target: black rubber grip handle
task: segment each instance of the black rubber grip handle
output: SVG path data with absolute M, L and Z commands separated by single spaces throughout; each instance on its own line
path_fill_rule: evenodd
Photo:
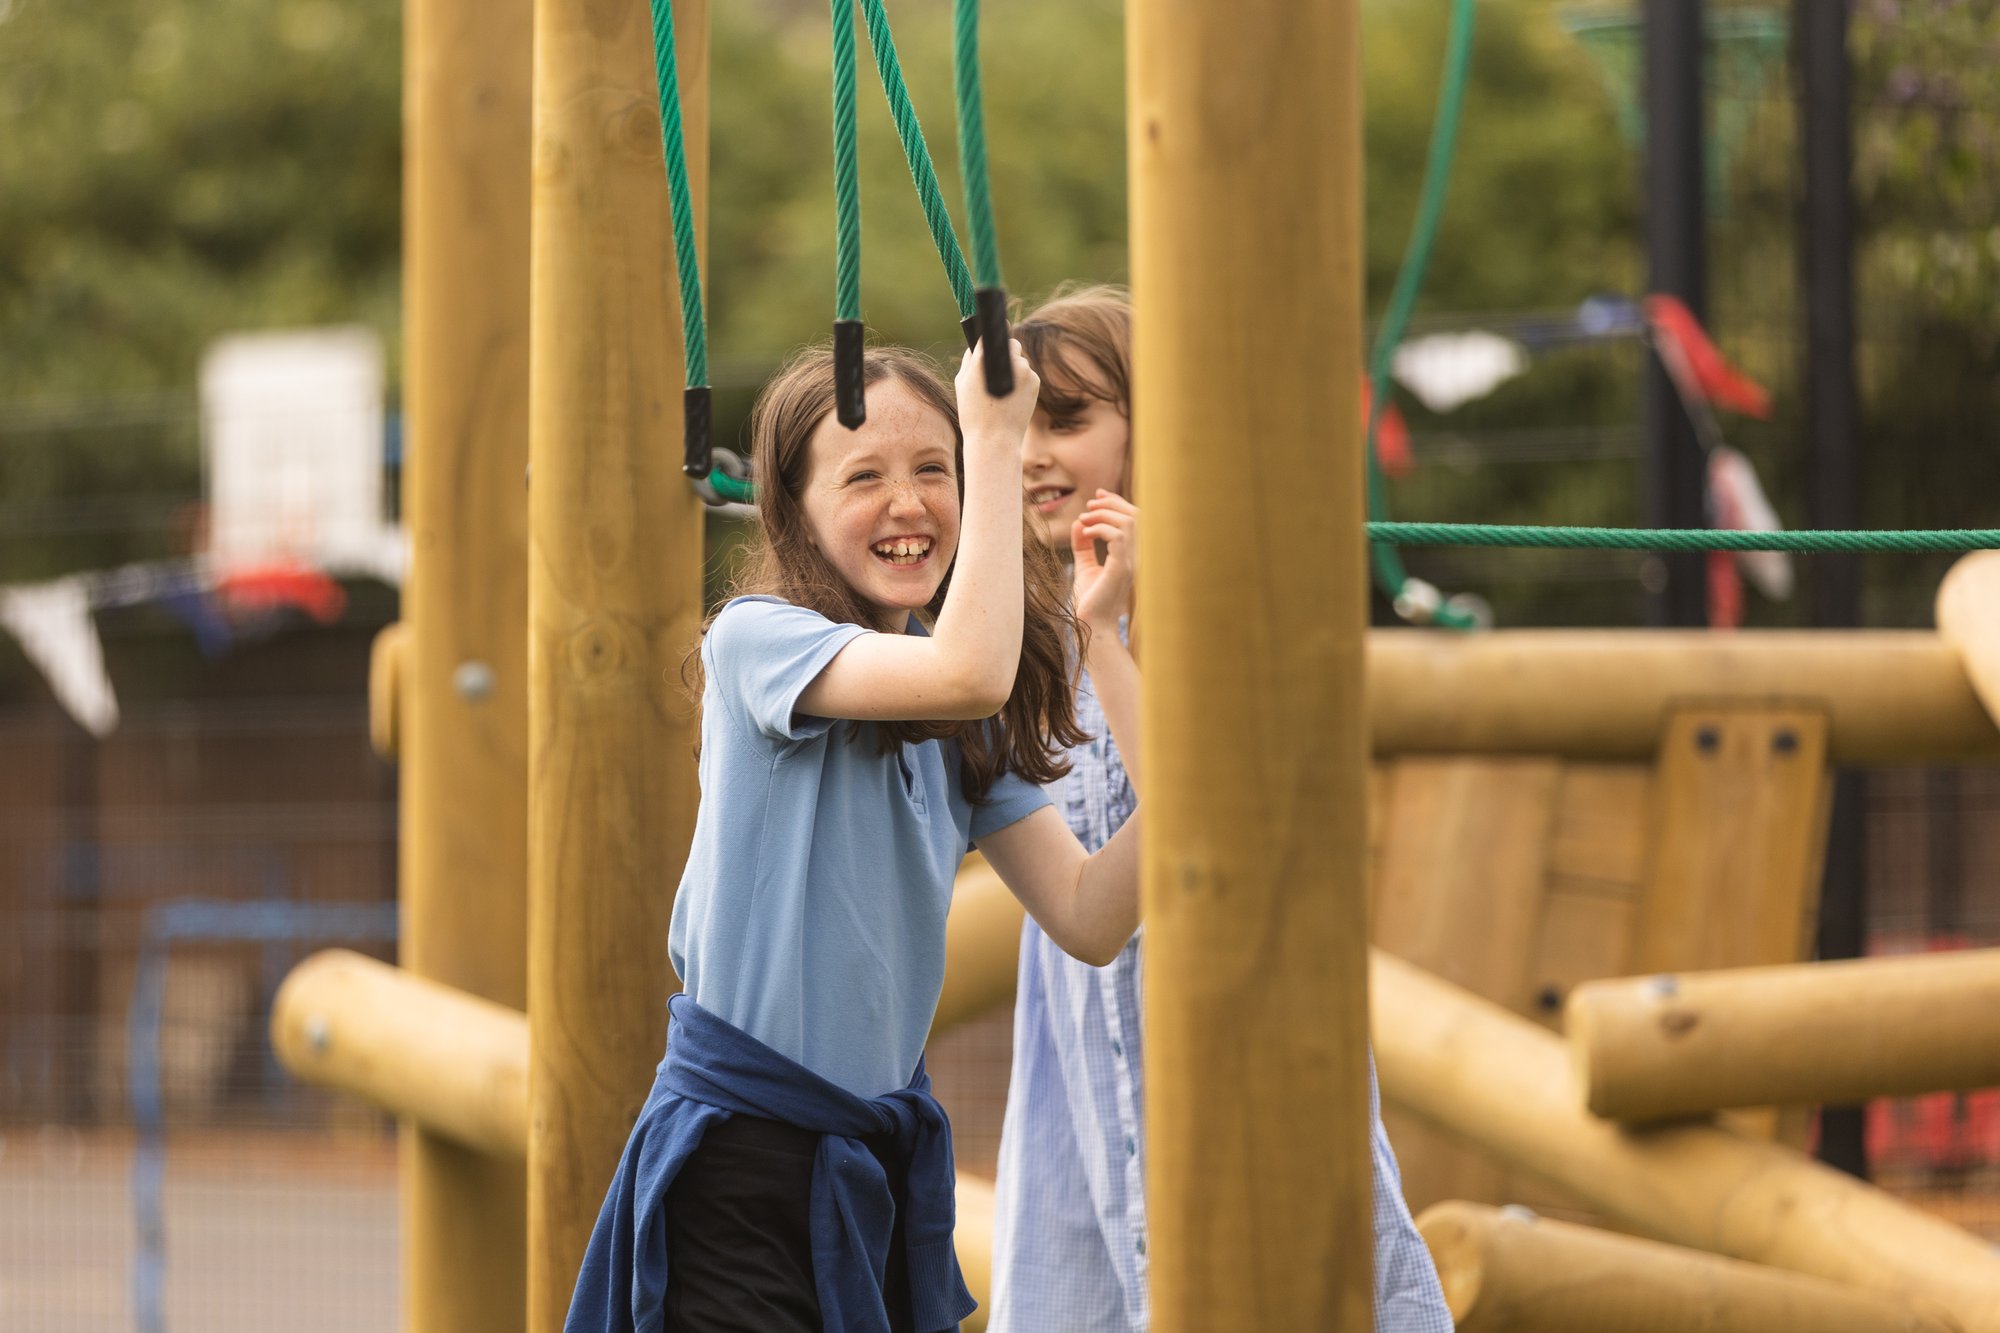
M 708 477 L 712 468 L 711 390 L 708 385 L 686 387 L 684 391 L 684 458 L 683 469 L 686 475 L 698 479 Z
M 836 320 L 833 325 L 834 366 L 837 420 L 848 430 L 858 429 L 866 421 L 865 388 L 863 366 L 864 325 L 858 320 Z
M 960 321 L 960 325 L 966 346 L 969 352 L 977 346 L 979 339 L 979 326 L 977 313 L 967 316 Z
M 995 287 L 977 289 L 975 319 L 983 347 L 982 358 L 987 391 L 994 398 L 1004 398 L 1012 393 L 1014 386 L 1009 330 L 1006 311 L 1007 301 L 1004 289 Z

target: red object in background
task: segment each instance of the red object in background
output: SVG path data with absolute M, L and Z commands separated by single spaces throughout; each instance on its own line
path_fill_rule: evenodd
M 1740 628 L 1744 618 L 1743 586 L 1734 553 L 1725 551 L 1709 551 L 1706 555 L 1708 621 L 1710 629 L 1729 630 Z
M 301 564 L 282 562 L 241 568 L 219 576 L 215 592 L 230 614 L 248 614 L 295 607 L 323 625 L 339 620 L 346 608 L 347 598 L 339 584 L 323 572 Z
M 1703 395 L 1713 404 L 1764 420 L 1770 418 L 1771 404 L 1768 392 L 1728 362 L 1687 307 L 1678 298 L 1656 293 L 1645 298 L 1644 310 L 1656 334 L 1672 339 L 1684 357 Z
M 1398 407 L 1391 401 L 1385 405 L 1377 423 L 1374 452 L 1378 466 L 1386 477 L 1399 480 L 1408 477 L 1415 467 L 1408 426 Z M 1365 433 L 1372 402 L 1371 386 L 1364 372 L 1361 385 L 1361 408 L 1363 428 Z
M 1937 1092 L 1909 1098 L 1877 1099 L 1867 1103 L 1865 1137 L 1870 1166 L 1881 1169 L 1957 1173 L 2000 1163 L 2000 1090 L 1987 1089 L 1967 1093 Z M 1871 953 L 1951 952 L 1972 947 L 1971 941 L 1961 935 L 1925 938 L 1915 949 L 1871 949 Z

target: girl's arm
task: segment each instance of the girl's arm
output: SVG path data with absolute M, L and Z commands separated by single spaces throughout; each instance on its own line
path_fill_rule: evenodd
M 1138 508 L 1124 498 L 1102 489 L 1090 500 L 1072 530 L 1076 614 L 1090 628 L 1086 668 L 1135 795 L 1140 795 L 1139 676 L 1137 664 L 1119 634 L 1119 617 L 1129 615 L 1136 564 Z
M 1005 400 L 988 396 L 977 351 L 966 353 L 956 383 L 964 445 L 964 481 L 959 543 L 947 596 L 930 635 L 870 634 L 856 638 L 840 651 L 798 698 L 798 711 L 821 717 L 872 720 L 956 720 L 989 717 L 1000 709 L 1011 693 L 1020 656 L 1023 631 L 1023 565 L 1022 442 L 1040 389 L 1017 341 L 1012 346 L 1015 389 Z
M 979 840 L 979 848 L 990 864 L 1050 938 L 1068 954 L 1096 967 L 1113 962 L 1138 928 L 1139 812 L 1135 812 L 1098 852 L 1088 855 L 1053 806 L 1044 808 Z

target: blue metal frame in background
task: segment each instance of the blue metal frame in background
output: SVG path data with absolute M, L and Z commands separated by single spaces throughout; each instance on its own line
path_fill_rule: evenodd
M 397 938 L 397 910 L 394 904 L 309 904 L 263 901 L 182 901 L 152 908 L 146 914 L 128 1022 L 130 1100 L 137 1132 L 132 1182 L 133 1205 L 137 1236 L 132 1277 L 135 1321 L 139 1333 L 165 1333 L 164 1283 L 165 1253 L 163 1185 L 165 1137 L 159 1043 L 168 959 L 173 945 L 187 943 L 391 943 Z

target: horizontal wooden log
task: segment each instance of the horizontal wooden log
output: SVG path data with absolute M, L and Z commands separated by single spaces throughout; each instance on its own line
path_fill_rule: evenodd
M 1566 1027 L 1576 1074 L 1592 1113 L 1619 1120 L 1649 1121 L 1705 1114 L 1719 1109 L 1773 1104 L 1856 1103 L 1870 1098 L 2000 1086 L 2000 949 L 1982 950 L 1594 981 L 1579 986 L 1567 1000 Z
M 1432 1125 L 1546 1180 L 1623 1227 L 1658 1240 L 1821 1277 L 1906 1300 L 1927 1300 L 1943 1308 L 1968 1333 L 2000 1333 L 2000 1257 L 1985 1241 L 1789 1149 L 1703 1123 L 1639 1132 L 1588 1115 L 1560 1037 L 1378 950 L 1370 968 L 1375 1047 L 1384 1098 Z
M 957 875 L 947 924 L 946 973 L 931 1031 L 933 1039 L 963 1023 L 984 1016 L 1010 1000 L 1016 988 L 1019 943 L 1026 910 L 981 856 L 968 857 Z
M 1640 758 L 1654 754 L 1670 706 L 1701 701 L 1755 702 L 1821 708 L 1829 719 L 1829 763 L 1851 764 L 2000 758 L 2000 731 L 1984 709 L 1953 647 L 1935 634 L 1911 632 L 1779 631 L 1725 635 L 1664 631 L 1507 631 L 1479 636 L 1392 629 L 1370 634 L 1367 676 L 1375 753 L 1528 753 L 1583 759 Z
M 527 1022 L 518 1012 L 344 949 L 315 953 L 292 970 L 274 1000 L 270 1037 L 282 1063 L 301 1079 L 348 1091 L 474 1149 L 524 1161 L 527 1141 Z
M 2000 551 L 1983 551 L 1966 555 L 1953 566 L 1940 586 L 1934 607 L 1940 637 L 1953 651 L 1989 718 L 2000 719 Z
M 377 633 L 371 645 L 368 680 L 368 728 L 371 747 L 383 758 L 394 759 L 399 753 L 404 664 L 407 647 L 407 629 L 401 621 L 387 625 Z
M 979 1303 L 979 1308 L 961 1324 L 961 1333 L 984 1333 L 990 1316 L 995 1199 L 993 1181 L 959 1172 L 956 1183 L 955 1249 L 968 1288 Z
M 1432 1254 L 1459 1333 L 1770 1333 L 1774 1330 L 1811 1330 L 1815 1333 L 1951 1333 L 1958 1327 L 1940 1312 L 1913 1309 L 1910 1302 L 1838 1285 L 1831 1281 L 1539 1217 L 1527 1211 L 1448 1201 L 1424 1212 L 1417 1225 Z

